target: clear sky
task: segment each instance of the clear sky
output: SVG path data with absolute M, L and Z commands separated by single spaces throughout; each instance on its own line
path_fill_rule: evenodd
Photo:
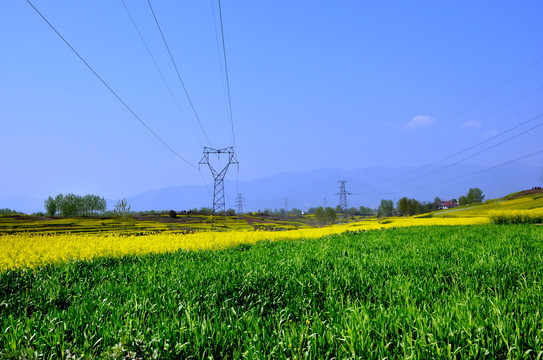
M 151 130 L 179 155 L 167 148 L 111 93 L 25 0 L 0 2 L 0 28 L 2 52 L 0 74 L 1 163 L 0 196 L 27 194 L 40 197 L 70 192 L 118 198 L 165 187 L 196 184 L 212 183 L 207 167 L 197 170 L 204 146 L 219 148 L 233 146 L 232 122 L 240 171 L 230 171 L 229 179 L 252 180 L 283 172 L 299 172 L 326 167 L 348 170 L 377 165 L 392 167 L 431 164 L 543 113 L 543 74 L 542 1 L 222 1 L 222 11 L 233 118 L 229 119 L 217 2 L 156 0 L 151 3 L 195 111 L 191 109 L 146 0 L 124 0 L 153 57 L 149 55 L 122 1 L 31 1 L 91 67 Z M 490 167 L 543 149 L 543 125 L 466 162 Z M 542 116 L 463 155 L 468 155 L 542 123 Z M 543 154 L 521 160 L 532 165 L 543 166 Z M 159 68 L 174 97 L 165 84 L 154 62 Z M 450 164 L 461 156 L 444 161 Z

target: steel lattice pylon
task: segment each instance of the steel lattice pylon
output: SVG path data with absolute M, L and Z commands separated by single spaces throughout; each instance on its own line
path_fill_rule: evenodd
M 245 200 L 241 193 L 240 194 L 239 192 L 238 197 L 236 200 L 236 204 L 238 208 L 237 212 L 238 216 L 238 219 L 241 219 L 243 216 L 243 207 L 245 204 Z
M 205 147 L 203 152 L 204 156 L 198 164 L 207 164 L 209 167 L 214 179 L 213 209 L 212 216 L 212 230 L 214 227 L 214 220 L 215 214 L 222 212 L 224 213 L 225 221 L 225 231 L 227 227 L 227 220 L 224 190 L 224 178 L 228 169 L 231 164 L 239 164 L 234 155 L 234 148 L 230 147 L 221 149 L 217 149 Z M 220 159 L 221 154 L 228 155 L 228 161 L 225 166 L 218 170 L 210 163 L 209 154 L 217 154 L 218 159 Z
M 340 186 L 340 191 L 335 195 L 339 195 L 339 207 L 341 212 L 346 213 L 348 206 L 348 204 L 347 195 L 351 195 L 352 193 L 346 191 L 345 186 L 346 180 L 339 180 Z

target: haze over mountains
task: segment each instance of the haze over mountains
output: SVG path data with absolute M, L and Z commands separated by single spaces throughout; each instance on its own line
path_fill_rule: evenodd
M 226 203 L 227 208 L 238 209 L 235 202 L 238 192 L 244 197 L 244 211 L 254 211 L 267 209 L 294 208 L 305 210 L 309 208 L 323 205 L 335 207 L 338 203 L 339 180 L 346 180 L 346 191 L 353 193 L 348 196 L 349 206 L 377 208 L 381 199 L 391 199 L 395 202 L 403 196 L 414 198 L 420 201 L 433 201 L 437 195 L 443 200 L 455 198 L 466 194 L 470 187 L 477 187 L 483 190 L 486 199 L 501 197 L 509 193 L 542 185 L 541 180 L 541 168 L 518 162 L 514 162 L 503 166 L 486 170 L 482 166 L 465 164 L 452 166 L 442 171 L 436 171 L 444 166 L 434 166 L 418 171 L 414 168 L 397 168 L 371 167 L 354 170 L 345 170 L 326 168 L 300 173 L 282 173 L 260 179 L 249 181 L 225 181 Z M 204 207 L 212 207 L 213 184 L 208 182 L 207 186 L 185 185 L 150 191 L 126 198 L 133 211 L 148 210 L 185 210 Z M 27 213 L 44 211 L 44 200 L 28 195 L 18 196 L 0 197 L 0 208 L 8 208 Z M 113 209 L 117 199 L 107 199 L 108 209 Z M 401 176 L 411 172 L 408 176 Z

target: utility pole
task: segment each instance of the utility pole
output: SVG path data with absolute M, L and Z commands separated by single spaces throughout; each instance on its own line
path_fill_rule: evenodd
M 346 191 L 345 186 L 346 181 L 344 180 L 339 180 L 340 186 L 340 191 L 335 195 L 339 195 L 339 205 L 340 211 L 346 212 L 345 211 L 347 210 L 348 206 L 347 195 L 351 195 L 352 193 Z M 338 216 L 338 219 L 340 219 L 340 216 Z
M 285 201 L 285 210 L 284 208 L 285 212 L 284 215 L 285 221 L 288 217 L 288 199 L 286 196 Z
M 225 232 L 227 228 L 227 219 L 225 203 L 224 186 L 224 178 L 228 169 L 231 164 L 237 164 L 239 167 L 239 163 L 234 155 L 234 148 L 230 147 L 221 149 L 217 149 L 205 147 L 203 152 L 204 156 L 200 161 L 199 164 L 207 164 L 214 178 L 213 210 L 212 215 L 212 229 L 214 229 L 214 218 L 216 213 L 223 212 L 225 221 Z M 218 171 L 210 162 L 210 154 L 217 154 L 218 163 L 214 165 L 219 167 Z M 228 161 L 225 166 L 220 166 L 220 158 L 222 154 L 228 157 Z
M 238 219 L 241 219 L 243 216 L 243 207 L 245 204 L 245 199 L 243 198 L 241 193 L 239 193 L 237 199 L 236 198 L 236 203 L 238 211 L 237 210 L 238 215 Z

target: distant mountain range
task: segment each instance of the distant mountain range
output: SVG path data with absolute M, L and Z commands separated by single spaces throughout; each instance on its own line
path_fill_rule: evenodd
M 430 166 L 421 168 L 405 167 L 399 168 L 371 167 L 349 171 L 327 168 L 300 173 L 281 173 L 270 177 L 249 181 L 225 181 L 226 207 L 237 209 L 235 201 L 238 193 L 242 194 L 244 201 L 244 211 L 254 211 L 267 209 L 296 208 L 304 210 L 317 206 L 337 206 L 339 187 L 338 180 L 346 180 L 346 190 L 351 193 L 348 197 L 350 206 L 365 206 L 376 208 L 382 199 L 390 199 L 396 201 L 404 196 L 423 201 L 433 201 L 436 196 L 443 200 L 447 200 L 465 195 L 471 187 L 477 187 L 483 190 L 486 199 L 502 197 L 513 192 L 541 185 L 541 168 L 515 162 L 496 168 L 486 169 L 482 166 L 465 164 L 451 166 L 441 170 L 444 166 Z M 179 186 L 150 191 L 127 198 L 132 210 L 185 210 L 204 207 L 212 207 L 213 197 L 213 183 L 206 186 Z M 0 208 L 9 208 L 28 213 L 44 211 L 43 200 L 28 196 L 0 197 Z M 107 200 L 109 210 L 113 208 L 117 200 Z

